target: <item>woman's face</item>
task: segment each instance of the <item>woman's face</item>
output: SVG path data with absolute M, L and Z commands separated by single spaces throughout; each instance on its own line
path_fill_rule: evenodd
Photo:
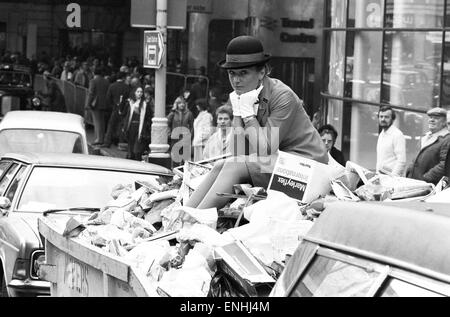
M 236 69 L 232 69 L 228 70 L 228 75 L 230 83 L 232 87 L 238 95 L 244 94 L 257 88 L 260 82 L 263 78 L 265 73 L 264 69 L 257 71 L 256 67 L 247 67 L 249 68 Z
M 143 89 L 141 88 L 137 88 L 135 92 L 135 95 L 136 99 L 141 99 L 143 95 Z
M 322 140 L 325 145 L 328 152 L 330 151 L 334 144 L 333 138 L 331 134 L 327 133 L 324 133 L 321 137 Z
M 224 113 L 219 113 L 217 117 L 217 124 L 218 128 L 224 128 L 231 127 L 231 119 L 228 114 Z
M 177 109 L 182 111 L 186 108 L 186 104 L 185 101 L 181 100 L 179 100 L 176 102 L 177 108 Z

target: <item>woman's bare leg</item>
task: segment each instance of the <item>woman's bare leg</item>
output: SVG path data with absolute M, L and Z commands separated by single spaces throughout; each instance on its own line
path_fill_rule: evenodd
M 233 185 L 250 182 L 250 176 L 245 162 L 232 158 L 217 163 L 205 179 L 193 194 L 186 204 L 186 206 L 195 208 L 204 209 L 215 207 L 219 209 L 226 205 L 230 199 L 225 197 L 220 197 L 215 193 L 233 193 Z

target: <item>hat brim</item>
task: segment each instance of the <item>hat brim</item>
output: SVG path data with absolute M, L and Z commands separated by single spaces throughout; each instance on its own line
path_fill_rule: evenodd
M 226 62 L 226 59 L 223 60 L 217 63 L 217 66 L 223 69 L 237 69 L 249 67 L 253 66 L 267 63 L 271 58 L 271 54 L 264 54 L 264 58 L 262 60 L 249 62 Z

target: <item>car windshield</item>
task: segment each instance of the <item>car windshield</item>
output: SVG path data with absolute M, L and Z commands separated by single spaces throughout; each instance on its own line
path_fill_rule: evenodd
M 72 132 L 45 130 L 23 129 L 8 129 L 0 131 L 0 156 L 1 156 L 9 152 L 19 152 L 23 151 L 30 152 L 57 153 L 84 153 L 83 149 L 82 138 L 80 134 Z
M 42 212 L 46 210 L 63 208 L 80 207 L 101 208 L 107 205 L 107 203 L 113 199 L 111 195 L 113 188 L 117 185 L 125 185 L 129 184 L 134 185 L 134 181 L 143 181 L 153 184 L 157 184 L 158 175 L 154 175 L 139 173 L 92 169 L 53 167 L 35 167 L 32 171 L 29 178 L 26 183 L 19 201 L 17 210 L 25 212 Z
M 20 72 L 10 71 L 0 71 L 0 85 L 5 86 L 5 85 L 12 86 L 20 86 L 18 87 L 30 86 L 31 82 L 31 78 L 30 74 Z

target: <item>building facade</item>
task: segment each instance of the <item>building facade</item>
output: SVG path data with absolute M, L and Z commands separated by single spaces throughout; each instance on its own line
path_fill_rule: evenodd
M 407 163 L 411 162 L 417 153 L 421 136 L 428 130 L 427 110 L 435 106 L 450 108 L 450 2 L 443 0 L 326 0 L 325 43 L 326 65 L 322 95 L 327 115 L 327 121 L 336 127 L 340 135 L 337 146 L 342 148 L 349 159 L 371 169 L 375 169 L 376 159 L 375 152 L 378 134 L 377 112 L 381 105 L 391 105 L 397 111 L 397 119 L 394 123 L 406 136 Z

